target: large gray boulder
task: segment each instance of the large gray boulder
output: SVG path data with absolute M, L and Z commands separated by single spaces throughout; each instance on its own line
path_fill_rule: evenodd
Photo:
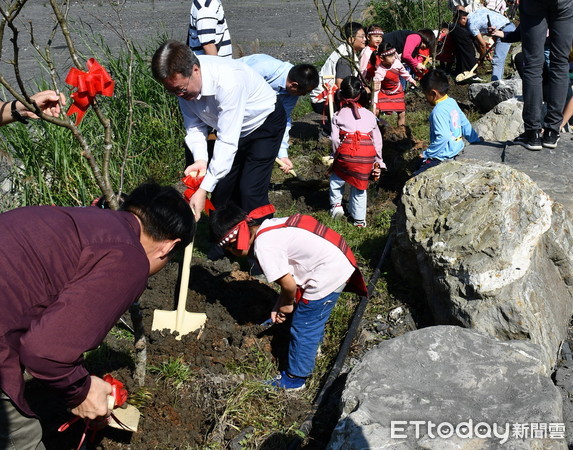
M 452 324 L 476 329 L 501 340 L 528 339 L 541 346 L 543 354 L 542 358 L 548 369 L 554 366 L 561 341 L 567 336 L 567 327 L 573 311 L 573 227 L 570 216 L 560 204 L 554 202 L 526 175 L 502 164 L 467 160 L 462 163 L 455 161 L 444 163 L 421 174 L 406 183 L 397 215 L 393 259 L 402 276 L 421 282 L 430 308 L 437 324 Z
M 342 398 L 342 415 L 332 435 L 328 448 L 332 450 L 373 449 L 387 448 L 404 449 L 492 449 L 497 448 L 520 449 L 567 449 L 564 433 L 561 396 L 552 383 L 543 361 L 544 353 L 539 346 L 525 341 L 502 342 L 472 330 L 449 326 L 438 326 L 415 331 L 383 343 L 366 354 L 350 372 Z M 546 430 L 533 437 L 530 430 L 538 424 Z M 521 429 L 524 440 L 513 435 Z
M 504 141 L 513 140 L 524 131 L 523 118 L 522 120 L 523 102 L 515 98 L 511 98 L 498 104 L 490 111 L 474 123 L 473 126 L 479 136 L 483 137 L 485 141 Z
M 510 79 L 506 80 L 500 80 L 489 83 L 479 83 L 473 84 L 468 87 L 468 97 L 481 113 L 486 113 L 502 102 L 515 97 L 522 95 L 522 86 L 521 79 Z

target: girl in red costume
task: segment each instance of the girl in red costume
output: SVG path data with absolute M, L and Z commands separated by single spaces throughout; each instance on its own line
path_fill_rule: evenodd
M 386 168 L 382 158 L 382 139 L 375 114 L 358 104 L 362 91 L 361 81 L 356 77 L 350 76 L 343 80 L 340 89 L 341 109 L 333 116 L 331 138 L 333 146 L 334 158 L 330 180 L 330 213 L 333 218 L 341 218 L 344 214 L 342 204 L 345 182 L 351 185 L 348 207 L 355 226 L 360 227 L 366 227 L 367 186 L 370 178 L 378 179 L 381 170 Z

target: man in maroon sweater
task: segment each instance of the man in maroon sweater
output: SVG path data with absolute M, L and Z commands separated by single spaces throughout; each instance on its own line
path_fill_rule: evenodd
M 83 353 L 98 346 L 120 317 L 146 288 L 147 278 L 163 268 L 174 251 L 190 243 L 195 229 L 195 221 L 190 207 L 175 189 L 148 183 L 135 189 L 125 201 L 120 212 L 93 208 L 68 208 L 49 206 L 28 207 L 0 213 L 0 448 L 44 448 L 41 442 L 41 426 L 23 397 L 24 385 L 23 370 L 58 392 L 75 415 L 91 419 L 109 415 L 107 397 L 112 393 L 111 385 L 99 378 L 89 374 L 83 365 Z

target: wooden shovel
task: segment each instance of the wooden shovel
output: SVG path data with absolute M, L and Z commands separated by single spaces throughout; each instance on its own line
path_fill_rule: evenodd
M 457 84 L 463 83 L 471 79 L 476 75 L 475 72 L 478 67 L 485 59 L 495 46 L 495 43 L 489 47 L 483 56 L 482 55 L 474 66 L 470 71 L 466 71 L 461 73 L 456 76 L 455 80 Z
M 328 98 L 328 104 L 329 108 L 330 120 L 332 120 L 334 113 L 334 101 L 333 94 L 329 93 Z M 334 75 L 324 75 L 323 78 L 323 83 L 326 84 L 327 80 L 331 80 L 334 85 L 335 77 Z M 331 92 L 330 88 L 329 92 Z
M 181 340 L 182 336 L 197 330 L 203 327 L 207 319 L 206 313 L 191 313 L 186 311 L 186 305 L 191 261 L 193 249 L 193 240 L 185 249 L 181 275 L 181 280 L 177 308 L 175 311 L 155 310 L 152 326 L 152 330 L 160 330 L 167 329 L 172 332 L 175 331 L 179 333 L 176 339 Z

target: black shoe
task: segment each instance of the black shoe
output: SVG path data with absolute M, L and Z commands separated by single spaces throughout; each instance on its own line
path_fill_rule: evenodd
M 553 130 L 547 129 L 544 133 L 542 139 L 542 146 L 548 148 L 552 149 L 556 148 L 558 142 L 560 138 L 560 137 L 559 133 Z
M 533 151 L 538 151 L 542 149 L 541 135 L 539 131 L 535 130 L 527 130 L 516 138 L 515 142 L 521 145 L 527 149 Z

